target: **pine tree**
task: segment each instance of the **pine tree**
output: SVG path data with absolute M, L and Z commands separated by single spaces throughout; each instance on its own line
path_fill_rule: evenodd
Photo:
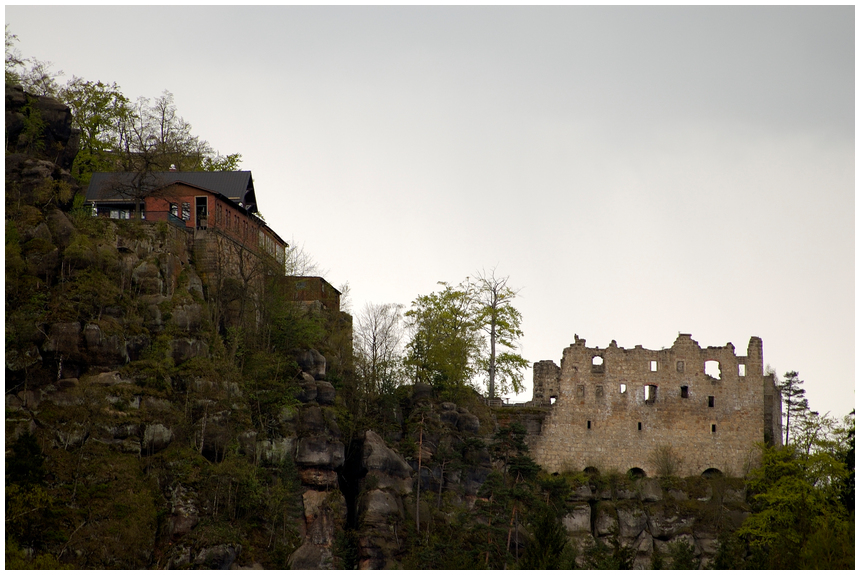
M 785 407 L 786 422 L 785 431 L 785 445 L 789 445 L 790 427 L 792 416 L 798 417 L 808 410 L 808 401 L 805 397 L 805 389 L 800 387 L 804 382 L 800 380 L 796 371 L 786 372 L 783 380 L 779 385 Z

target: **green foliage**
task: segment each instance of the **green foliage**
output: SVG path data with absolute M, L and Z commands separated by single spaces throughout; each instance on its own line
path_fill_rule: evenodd
M 484 331 L 488 338 L 489 350 L 482 354 L 478 362 L 480 370 L 487 373 L 487 385 L 488 397 L 493 398 L 498 394 L 519 393 L 523 390 L 522 381 L 522 371 L 530 366 L 528 361 L 516 353 L 517 341 L 524 335 L 520 328 L 522 317 L 520 312 L 511 305 L 518 292 L 507 286 L 508 278 L 496 278 L 494 269 L 488 274 L 483 272 L 479 274 L 472 288 L 476 303 L 476 324 Z M 497 349 L 500 345 L 504 350 Z
M 5 84 L 20 84 L 20 74 L 19 69 L 23 66 L 24 61 L 20 53 L 15 47 L 15 43 L 19 41 L 18 36 L 10 32 L 8 23 L 5 27 Z
M 44 132 L 46 124 L 38 108 L 33 106 L 33 99 L 28 96 L 27 102 L 22 109 L 24 126 L 19 138 L 18 143 L 24 146 L 22 152 L 33 154 L 38 154 L 45 151 Z
M 466 386 L 471 381 L 476 369 L 475 361 L 481 344 L 473 308 L 473 301 L 468 286 L 453 287 L 444 283 L 444 289 L 440 292 L 418 297 L 412 303 L 412 308 L 405 314 L 414 335 L 409 343 L 406 364 L 411 370 L 416 383 L 427 383 L 437 388 Z
M 517 292 L 507 287 L 507 279 L 484 274 L 473 282 L 466 281 L 455 287 L 440 281 L 445 289 L 414 299 L 410 310 L 405 314 L 412 336 L 408 344 L 405 365 L 409 374 L 416 383 L 427 383 L 444 392 L 476 384 L 475 378 L 480 374 L 487 374 L 487 393 L 494 398 L 498 392 L 521 391 L 522 371 L 529 363 L 514 351 L 522 333 L 520 329 L 521 315 L 511 303 Z
M 238 170 L 241 160 L 241 154 L 236 153 L 223 156 L 219 155 L 203 157 L 202 170 L 205 171 L 234 171 Z
M 545 507 L 538 515 L 536 520 L 532 524 L 533 534 L 522 558 L 518 564 L 518 569 L 561 569 L 566 567 L 563 563 L 568 542 L 567 531 L 555 512 L 549 507 Z
M 800 458 L 793 447 L 775 448 L 767 447 L 763 449 L 763 466 L 753 471 L 749 484 L 754 513 L 744 522 L 738 534 L 748 547 L 751 554 L 750 564 L 755 568 L 790 569 L 802 568 L 803 563 L 819 564 L 833 559 L 833 550 L 824 544 L 834 543 L 839 538 L 827 537 L 823 533 L 848 534 L 848 529 L 842 525 L 849 521 L 853 526 L 853 518 L 849 518 L 839 501 L 839 483 L 847 474 L 844 464 L 827 452 Z
M 805 397 L 805 390 L 800 387 L 804 382 L 798 378 L 798 372 L 791 371 L 784 374 L 784 379 L 778 386 L 782 395 L 783 400 L 785 407 L 785 437 L 784 444 L 789 445 L 792 417 L 798 418 L 808 410 L 808 401 Z
M 64 207 L 69 203 L 73 196 L 73 190 L 69 184 L 61 180 L 56 180 L 52 178 L 46 178 L 40 182 L 33 191 L 33 200 L 40 205 L 43 210 L 49 206 L 59 206 Z
M 40 553 L 28 554 L 22 549 L 15 539 L 7 534 L 5 545 L 5 570 L 29 570 L 33 569 L 46 570 L 65 570 L 75 568 L 71 565 L 62 563 L 49 553 Z
M 11 447 L 11 454 L 7 454 L 5 472 L 7 486 L 11 484 L 26 486 L 41 485 L 44 481 L 45 476 L 44 461 L 45 457 L 34 436 L 27 432 L 17 438 Z
M 695 554 L 695 547 L 685 540 L 680 540 L 669 544 L 669 552 L 671 559 L 671 565 L 673 570 L 694 570 L 698 569 L 700 563 Z
M 611 534 L 608 545 L 600 540 L 596 540 L 594 545 L 586 548 L 583 553 L 583 564 L 586 569 L 611 570 L 629 570 L 633 568 L 633 562 L 635 558 L 635 549 L 625 546 L 619 541 L 617 530 Z
M 122 149 L 123 139 L 129 135 L 123 133 L 121 127 L 128 124 L 132 111 L 130 101 L 121 92 L 116 83 L 110 84 L 89 81 L 75 76 L 60 90 L 59 96 L 72 110 L 73 126 L 81 131 L 80 148 L 72 168 L 72 175 L 84 185 L 88 184 L 92 173 L 99 171 L 111 171 L 114 163 L 111 154 L 118 149 Z

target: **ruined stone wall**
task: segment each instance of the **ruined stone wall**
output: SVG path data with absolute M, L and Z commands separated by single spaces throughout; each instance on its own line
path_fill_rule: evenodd
M 658 472 L 655 454 L 659 448 L 670 447 L 677 457 L 677 475 L 696 475 L 712 468 L 738 476 L 759 461 L 756 445 L 765 439 L 765 389 L 773 387 L 763 374 L 761 338 L 751 337 L 746 355 L 735 355 L 734 345 L 702 348 L 687 334 L 680 334 L 671 348 L 657 351 L 637 346 L 633 349 L 620 348 L 614 340 L 607 348 L 586 347 L 585 340 L 577 336 L 574 344 L 564 350 L 557 383 L 557 398 L 535 444 L 534 452 L 536 461 L 550 471 L 572 470 L 579 471 L 591 466 L 603 471 L 616 470 L 622 472 L 638 467 L 651 477 Z M 535 390 L 541 389 L 541 403 L 548 398 L 547 391 L 553 387 L 546 379 L 551 370 L 543 361 L 535 366 Z M 718 378 L 705 374 L 705 362 L 719 363 Z M 774 429 L 780 417 L 770 409 L 770 430 Z
M 534 364 L 533 369 L 533 399 L 530 405 L 539 406 L 544 406 L 553 404 L 553 399 L 557 399 L 559 394 L 559 382 L 560 368 L 551 360 L 543 360 Z

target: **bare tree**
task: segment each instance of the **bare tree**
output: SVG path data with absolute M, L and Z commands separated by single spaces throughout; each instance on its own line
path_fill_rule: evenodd
M 327 270 L 323 269 L 309 252 L 305 249 L 304 244 L 298 243 L 292 238 L 286 250 L 285 259 L 286 276 L 326 276 Z
M 402 381 L 402 348 L 401 344 L 403 337 L 402 310 L 403 306 L 399 304 L 379 304 L 367 303 L 358 316 L 354 332 L 354 350 L 356 358 L 356 370 L 360 380 L 364 385 L 369 401 L 382 394 L 391 392 Z

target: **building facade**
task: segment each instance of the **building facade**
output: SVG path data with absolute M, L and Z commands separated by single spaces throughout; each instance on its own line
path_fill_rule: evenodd
M 550 360 L 534 364 L 533 406 L 552 406 L 533 448 L 536 461 L 549 471 L 582 471 L 590 467 L 602 471 L 632 472 L 649 476 L 659 474 L 661 466 L 671 463 L 679 476 L 719 472 L 740 476 L 759 463 L 760 452 L 757 446 L 764 442 L 779 442 L 781 433 L 781 398 L 773 374 L 764 375 L 761 338 L 750 338 L 745 355 L 736 355 L 734 345 L 702 348 L 687 334 L 680 334 L 670 349 L 648 350 L 640 346 L 630 349 L 618 347 L 614 339 L 607 348 L 587 347 L 584 340 L 575 335 L 575 342 L 564 350 L 560 367 Z
M 123 172 L 93 174 L 86 197 L 96 216 L 117 219 L 140 219 L 153 222 L 163 221 L 186 230 L 194 235 L 196 255 L 200 256 L 205 270 L 218 255 L 216 246 L 239 248 L 250 252 L 267 254 L 283 267 L 288 244 L 258 216 L 253 180 L 250 172 L 163 172 L 142 174 Z

